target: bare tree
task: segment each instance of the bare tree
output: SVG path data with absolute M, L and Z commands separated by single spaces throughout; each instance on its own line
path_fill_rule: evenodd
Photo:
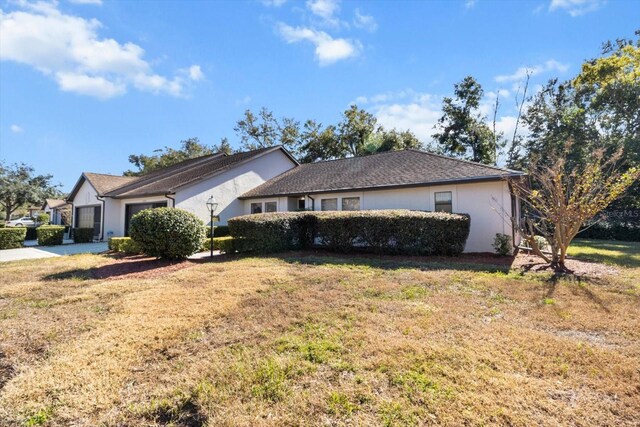
M 583 167 L 568 169 L 567 159 L 572 143 L 568 142 L 564 150 L 554 159 L 545 159 L 544 163 L 539 160 L 532 162 L 527 179 L 511 181 L 512 192 L 523 201 L 526 213 L 523 219 L 512 218 L 512 222 L 518 227 L 523 238 L 530 246 L 535 254 L 541 257 L 555 269 L 564 270 L 567 250 L 571 242 L 587 221 L 603 210 L 640 178 L 640 168 L 633 167 L 624 171 L 620 168 L 619 161 L 622 155 L 621 151 L 606 159 L 602 151 L 595 152 Z M 545 238 L 550 249 L 550 255 L 544 254 L 536 241 L 535 236 L 541 236 Z
M 520 146 L 521 136 L 517 134 L 527 95 L 529 83 L 532 71 L 527 69 L 521 98 L 520 95 L 520 86 L 515 96 L 515 102 L 518 109 L 518 113 L 517 115 L 512 138 L 507 157 L 507 165 L 512 168 L 518 161 L 518 155 Z

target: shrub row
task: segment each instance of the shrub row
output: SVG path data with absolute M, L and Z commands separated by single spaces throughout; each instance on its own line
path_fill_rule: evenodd
M 227 226 L 214 226 L 214 238 L 217 237 L 222 237 L 229 236 L 229 227 Z M 209 226 L 204 226 L 203 229 L 206 237 L 208 238 L 212 237 L 210 235 L 211 231 Z
M 219 250 L 224 253 L 231 253 L 235 251 L 234 246 L 234 241 L 233 237 L 229 236 L 225 236 L 221 237 L 213 237 L 213 246 L 214 250 Z M 204 251 L 210 251 L 210 238 L 208 238 L 203 241 L 203 244 L 201 250 Z
M 470 219 L 468 215 L 402 210 L 380 210 L 376 211 L 334 212 L 300 212 L 274 213 L 242 216 L 229 220 L 230 233 L 234 238 L 233 248 L 240 252 L 273 252 L 294 249 L 302 249 L 317 245 L 333 251 L 346 252 L 357 250 L 371 251 L 376 253 L 426 255 L 458 255 L 463 251 L 470 228 Z
M 88 243 L 93 242 L 94 232 L 94 228 L 73 228 L 73 237 L 74 243 Z
M 37 228 L 37 234 L 38 244 L 42 246 L 46 246 L 61 245 L 63 242 L 65 227 L 63 226 L 48 225 L 44 225 Z
M 0 249 L 9 249 L 22 247 L 24 241 L 26 236 L 26 231 L 25 227 L 16 227 L 14 228 L 0 228 Z
M 113 237 L 108 239 L 108 248 L 113 251 L 118 252 L 130 254 L 137 254 L 142 253 L 140 246 L 133 240 L 129 237 Z
M 588 228 L 577 235 L 576 238 L 594 239 L 613 240 L 627 241 L 640 242 L 640 226 L 633 226 L 625 224 L 597 224 Z

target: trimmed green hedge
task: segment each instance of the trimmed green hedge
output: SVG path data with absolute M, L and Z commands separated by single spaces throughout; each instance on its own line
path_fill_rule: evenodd
M 229 236 L 225 236 L 221 237 L 213 237 L 214 250 L 219 250 L 224 253 L 232 253 L 235 251 L 234 246 L 234 241 L 233 237 Z M 210 251 L 210 238 L 206 238 L 203 242 L 202 251 Z
M 286 213 L 269 213 L 236 217 L 229 220 L 229 226 L 230 234 L 236 239 L 235 248 L 238 252 L 261 252 L 265 253 L 283 251 L 293 249 L 302 249 L 311 247 L 314 241 L 317 218 L 315 214 L 307 212 L 288 212 Z
M 45 225 L 49 223 L 50 222 L 50 218 L 49 214 L 45 213 L 40 213 L 42 214 L 38 214 L 36 220 L 37 223 Z
M 13 228 L 0 228 L 0 249 L 7 249 L 18 248 L 22 247 L 24 241 L 26 236 L 26 227 L 15 227 Z
M 88 243 L 93 242 L 94 232 L 94 228 L 73 228 L 73 237 L 74 243 Z
M 108 248 L 113 251 L 118 252 L 130 254 L 137 254 L 142 253 L 142 251 L 138 244 L 129 237 L 113 237 L 108 239 Z
M 201 248 L 204 237 L 203 222 L 195 215 L 185 210 L 173 208 L 157 208 L 143 210 L 132 217 L 129 230 L 130 237 L 137 243 L 145 254 L 157 257 L 171 259 L 178 259 L 185 258 L 194 253 L 198 252 Z
M 592 239 L 615 240 L 623 241 L 640 242 L 640 226 L 634 226 L 630 224 L 595 224 L 578 234 L 576 238 Z
M 239 252 L 274 252 L 295 249 L 302 249 L 317 245 L 336 252 L 363 251 L 388 254 L 435 255 L 459 255 L 463 251 L 470 228 L 470 219 L 468 215 L 402 210 L 372 210 L 368 211 L 333 212 L 298 212 L 276 213 L 243 216 L 229 220 L 230 231 L 235 240 L 233 248 Z
M 229 227 L 227 226 L 214 226 L 214 238 L 217 237 L 225 237 L 230 235 L 229 232 Z M 205 235 L 205 237 L 209 238 L 210 236 L 210 227 L 205 225 L 203 228 Z
M 59 245 L 63 244 L 63 240 L 65 227 L 63 226 L 54 226 L 44 225 L 37 228 L 37 234 L 38 244 L 42 246 L 48 246 Z

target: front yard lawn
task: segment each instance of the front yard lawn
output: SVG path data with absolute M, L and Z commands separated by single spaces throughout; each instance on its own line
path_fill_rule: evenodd
M 569 248 L 568 254 L 577 258 L 585 259 L 613 265 L 640 268 L 640 242 L 630 242 L 607 240 L 583 239 L 575 239 Z
M 166 263 L 143 259 L 120 260 L 106 256 L 82 255 L 1 264 L 0 273 L 0 425 L 211 426 L 354 425 L 392 426 L 423 425 L 637 425 L 640 403 L 640 288 L 637 282 L 640 269 L 620 268 L 619 274 L 588 280 L 559 279 L 546 273 L 523 275 L 480 264 L 474 266 L 397 260 L 293 253 L 273 258 L 219 258 L 214 262 Z

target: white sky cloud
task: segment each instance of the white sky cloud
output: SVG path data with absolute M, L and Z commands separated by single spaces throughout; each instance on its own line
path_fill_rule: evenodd
M 549 7 L 549 11 L 564 10 L 569 13 L 573 17 L 583 15 L 587 13 L 595 11 L 605 5 L 606 0 L 551 0 Z
M 472 8 L 476 5 L 477 1 L 478 0 L 465 0 L 464 6 L 468 9 Z
M 203 80 L 205 76 L 201 69 L 202 68 L 198 65 L 192 65 L 188 70 L 188 74 L 190 79 L 194 81 L 199 81 Z
M 11 132 L 16 133 L 21 133 L 24 131 L 22 127 L 16 124 L 12 124 L 10 127 Z
M 333 38 L 325 32 L 303 27 L 293 27 L 283 23 L 279 23 L 277 28 L 279 33 L 287 43 L 295 43 L 303 41 L 310 41 L 315 47 L 315 55 L 320 65 L 324 66 L 332 64 L 338 61 L 350 58 L 358 55 L 361 49 L 361 44 L 357 41 L 340 38 Z
M 423 142 L 428 143 L 433 141 L 432 136 L 436 131 L 434 127 L 442 115 L 442 96 L 428 93 L 417 92 L 411 89 L 384 92 L 370 96 L 359 96 L 353 102 L 374 114 L 380 124 L 389 129 L 394 128 L 401 131 L 409 129 Z M 480 104 L 480 112 L 487 117 L 487 122 L 491 127 L 496 94 L 500 94 L 500 105 L 496 125 L 496 130 L 503 133 L 504 137 L 510 141 L 514 132 L 516 121 L 515 107 L 510 100 L 506 99 L 512 94 L 506 90 L 501 90 L 497 92 L 488 92 Z M 525 135 L 527 131 L 520 122 L 519 134 Z
M 98 5 L 102 5 L 102 0 L 67 0 L 70 2 L 75 4 L 79 4 Z
M 175 96 L 183 96 L 190 81 L 202 80 L 204 76 L 198 64 L 190 67 L 187 77 L 180 75 L 169 77 L 162 76 L 154 72 L 150 63 L 143 58 L 145 53 L 143 48 L 131 42 L 122 43 L 110 38 L 102 38 L 97 34 L 103 25 L 96 19 L 88 19 L 63 13 L 58 10 L 57 3 L 42 2 L 32 3 L 21 2 L 22 9 L 6 13 L 0 12 L 0 60 L 12 61 L 31 66 L 54 79 L 58 84 L 61 90 L 106 99 L 125 94 L 129 87 L 153 93 L 163 93 Z
M 535 65 L 530 67 L 526 66 L 518 68 L 514 73 L 507 75 L 499 75 L 495 77 L 495 81 L 499 83 L 516 82 L 523 81 L 526 77 L 528 71 L 532 77 L 541 74 L 554 72 L 565 73 L 569 68 L 569 64 L 563 64 L 555 60 L 551 59 L 542 64 Z
M 335 19 L 334 15 L 339 9 L 339 0 L 308 0 L 306 4 L 309 9 L 313 14 L 322 18 L 328 21 Z
M 361 96 L 355 99 L 355 103 L 374 114 L 381 125 L 388 129 L 394 128 L 400 131 L 411 130 L 422 142 L 428 142 L 432 140 L 431 135 L 435 132 L 433 128 L 442 114 L 441 107 L 442 97 L 431 94 L 420 93 L 410 89 L 384 92 L 370 96 Z
M 378 24 L 373 16 L 364 14 L 360 12 L 360 11 L 357 7 L 354 12 L 355 14 L 353 23 L 356 28 L 364 29 L 370 32 L 375 32 L 378 28 Z

